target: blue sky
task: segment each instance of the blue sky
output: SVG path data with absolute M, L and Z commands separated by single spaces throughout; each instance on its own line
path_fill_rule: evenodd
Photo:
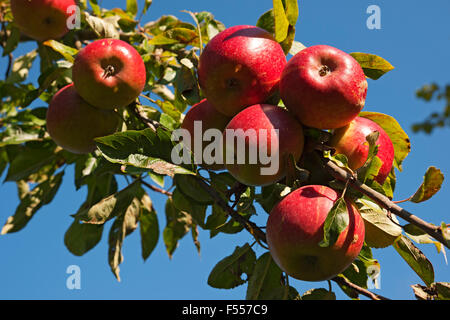
M 449 222 L 448 198 L 450 194 L 450 151 L 447 146 L 450 132 L 448 128 L 435 131 L 432 135 L 414 134 L 410 128 L 413 123 L 422 120 L 433 111 L 442 110 L 442 103 L 425 103 L 415 98 L 415 90 L 427 83 L 433 82 L 444 84 L 448 82 L 450 41 L 450 4 L 447 0 L 421 1 L 365 1 L 361 0 L 333 1 L 301 0 L 296 39 L 306 45 L 327 44 L 348 52 L 366 52 L 381 55 L 397 68 L 376 81 L 370 80 L 365 110 L 386 113 L 395 117 L 409 135 L 413 148 L 403 165 L 404 171 L 398 175 L 395 199 L 400 200 L 413 194 L 422 181 L 426 169 L 432 165 L 440 168 L 447 178 L 440 192 L 430 201 L 420 204 L 403 203 L 404 208 L 433 223 Z M 150 258 L 144 264 L 140 252 L 140 236 L 138 231 L 126 238 L 123 248 L 124 260 L 120 267 L 122 282 L 116 282 L 107 262 L 107 226 L 99 245 L 82 257 L 77 257 L 68 252 L 63 243 L 64 234 L 72 221 L 70 215 L 76 211 L 86 195 L 85 188 L 76 192 L 73 183 L 73 169 L 67 171 L 61 189 L 52 203 L 42 208 L 23 231 L 0 237 L 0 299 L 245 299 L 246 285 L 230 290 L 213 289 L 207 285 L 207 278 L 214 265 L 225 256 L 231 254 L 236 246 L 253 240 L 245 231 L 238 235 L 219 235 L 210 240 L 208 232 L 200 231 L 201 252 L 199 256 L 189 234 L 182 240 L 172 259 L 168 258 L 161 238 Z M 163 14 L 172 14 L 189 22 L 190 16 L 180 10 L 209 11 L 227 26 L 243 24 L 255 24 L 259 16 L 271 7 L 272 0 L 240 0 L 218 1 L 196 0 L 155 0 L 142 22 L 155 20 Z M 381 264 L 381 289 L 375 292 L 394 299 L 410 299 L 414 297 L 410 285 L 422 282 L 392 248 L 372 251 Z M 0 185 L 0 224 L 4 223 L 19 204 L 15 184 L 8 182 Z M 432 244 L 419 246 L 435 266 L 436 281 L 450 281 L 450 269 Z M 66 289 L 66 268 L 71 265 L 78 265 L 81 270 L 81 290 Z M 367 7 L 374 4 L 381 8 L 381 30 L 370 30 L 366 27 Z M 165 198 L 155 193 L 150 193 L 159 217 L 161 231 L 165 225 L 164 210 Z M 328 286 L 326 282 L 310 283 L 291 280 L 291 284 L 301 293 L 311 288 Z M 15 52 L 16 57 L 35 47 L 35 43 L 26 43 Z M 102 0 L 102 5 L 110 9 L 119 3 L 124 8 L 125 1 Z M 264 224 L 267 215 L 259 209 L 256 223 Z M 0 58 L 0 74 L 4 74 L 6 59 Z M 338 299 L 347 297 L 334 285 Z M 29 79 L 37 79 L 37 68 L 33 68 Z M 255 253 L 262 254 L 266 250 L 258 248 Z

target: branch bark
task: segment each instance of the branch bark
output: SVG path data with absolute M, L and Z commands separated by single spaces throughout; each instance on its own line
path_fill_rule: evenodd
M 358 293 L 367 297 L 373 300 L 390 300 L 390 299 L 374 293 L 368 290 L 358 286 L 354 284 L 346 279 L 342 277 L 337 276 L 331 279 L 331 280 L 335 282 L 340 285 L 344 285 L 352 289 Z
M 344 182 L 348 182 L 350 186 L 366 195 L 376 202 L 382 207 L 401 218 L 416 226 L 429 235 L 450 249 L 450 241 L 446 240 L 443 235 L 440 227 L 427 222 L 423 220 L 391 201 L 390 199 L 357 180 L 352 174 L 338 166 L 330 160 L 326 160 L 325 167 L 334 178 Z

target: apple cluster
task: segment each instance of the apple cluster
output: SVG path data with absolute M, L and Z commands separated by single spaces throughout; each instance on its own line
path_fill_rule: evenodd
M 335 150 L 348 158 L 348 166 L 355 171 L 364 165 L 370 148 L 365 138 L 376 130 L 379 134 L 376 143 L 378 147 L 377 156 L 383 163 L 375 180 L 382 184 L 391 171 L 394 157 L 393 145 L 388 135 L 379 125 L 368 119 L 358 116 L 365 103 L 368 84 L 362 68 L 352 56 L 336 48 L 325 45 L 316 45 L 300 51 L 287 61 L 282 48 L 269 32 L 255 26 L 243 25 L 229 28 L 216 35 L 205 47 L 199 59 L 198 74 L 199 84 L 206 99 L 191 108 L 187 113 L 182 126 L 194 136 L 193 121 L 202 121 L 204 130 L 214 128 L 222 130 L 224 140 L 230 130 L 241 133 L 247 148 L 266 146 L 274 141 L 270 139 L 249 139 L 244 136 L 247 130 L 278 130 L 276 151 L 279 156 L 279 170 L 270 176 L 261 174 L 262 163 L 251 163 L 237 164 L 224 161 L 225 165 L 204 166 L 210 169 L 227 169 L 237 180 L 246 185 L 261 186 L 272 184 L 284 178 L 287 174 L 289 159 L 298 162 L 303 152 L 305 127 L 331 131 L 332 137 L 330 143 Z M 309 281 L 318 281 L 332 278 L 347 268 L 358 255 L 366 238 L 364 222 L 352 200 L 345 198 L 348 216 L 347 226 L 331 246 L 320 245 L 324 235 L 323 226 L 329 212 L 342 196 L 338 191 L 324 185 L 307 185 L 293 191 L 282 199 L 271 211 L 267 224 L 267 240 L 272 256 L 281 269 L 294 278 Z M 223 145 L 224 157 L 231 146 Z M 271 104 L 281 99 L 283 106 Z
M 72 83 L 59 90 L 52 98 L 47 113 L 47 131 L 54 141 L 60 146 L 74 153 L 88 153 L 94 151 L 96 147 L 94 142 L 95 138 L 115 133 L 121 117 L 113 110 L 126 106 L 135 100 L 142 91 L 146 82 L 146 72 L 144 63 L 138 52 L 129 43 L 116 39 L 100 39 L 89 44 L 77 53 L 72 69 Z
M 142 91 L 146 82 L 146 71 L 144 63 L 138 52 L 129 43 L 116 39 L 100 39 L 89 44 L 79 51 L 73 64 L 72 71 L 73 82 L 59 90 L 52 98 L 47 113 L 47 130 L 52 139 L 60 146 L 69 151 L 80 154 L 92 152 L 95 148 L 94 138 L 115 133 L 120 121 L 120 116 L 116 114 L 114 110 L 125 106 L 134 101 Z M 68 31 L 67 22 L 70 17 L 71 7 L 76 5 L 75 0 L 11 0 L 11 8 L 15 23 L 24 34 L 38 41 L 62 38 Z

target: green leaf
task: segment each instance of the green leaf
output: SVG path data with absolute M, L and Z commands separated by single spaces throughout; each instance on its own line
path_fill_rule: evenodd
M 269 252 L 266 252 L 258 258 L 252 274 L 251 275 L 248 281 L 248 286 L 246 296 L 246 300 L 262 300 L 283 299 L 285 295 L 285 291 L 286 286 L 282 284 L 282 271 L 273 260 Z
M 138 5 L 137 0 L 127 0 L 126 3 L 126 11 L 132 15 L 133 16 L 135 16 L 137 14 L 138 10 Z
M 145 261 L 150 255 L 156 246 L 159 238 L 159 228 L 158 219 L 150 198 L 146 193 L 141 200 L 141 209 L 139 217 L 140 230 L 141 238 L 142 256 Z
M 86 21 L 89 26 L 96 34 L 100 38 L 110 38 L 119 39 L 120 35 L 115 24 L 110 20 L 104 19 L 94 16 L 90 15 L 86 11 L 82 13 L 84 13 Z M 118 18 L 116 22 L 117 25 Z
M 368 155 L 366 160 L 363 166 L 357 170 L 358 180 L 364 183 L 368 180 L 374 180 L 376 176 L 377 176 L 382 165 L 381 159 L 377 156 L 378 152 L 378 148 L 377 141 L 379 137 L 380 133 L 377 131 L 375 131 L 366 136 L 366 141 L 369 146 Z
M 359 116 L 370 119 L 378 124 L 387 134 L 391 140 L 393 144 L 394 150 L 394 166 L 401 171 L 402 169 L 402 163 L 411 150 L 411 144 L 408 136 L 398 123 L 396 119 L 391 116 L 385 114 L 374 112 L 361 112 Z
M 324 157 L 329 159 L 335 163 L 335 164 L 344 169 L 345 169 L 350 172 L 353 172 L 350 168 L 348 164 L 348 158 L 343 154 L 337 154 L 331 155 L 331 152 L 329 151 L 324 151 Z
M 75 219 L 69 228 L 66 232 L 64 238 L 64 243 L 67 249 L 73 254 L 77 256 L 81 256 L 96 246 L 100 241 L 102 236 L 103 230 L 103 225 L 99 225 L 87 224 Z
M 265 30 L 273 34 L 275 33 L 275 20 L 274 16 L 273 9 L 270 9 L 260 16 L 256 24 L 256 26 Z
M 0 232 L 3 234 L 17 232 L 27 225 L 27 224 L 37 211 L 43 206 L 51 202 L 56 194 L 61 184 L 64 170 L 56 175 L 51 177 L 47 180 L 39 184 L 23 197 L 15 212 L 14 216 L 10 216 Z
M 187 45 L 192 45 L 199 46 L 198 40 L 199 40 L 197 32 L 193 30 L 186 28 L 174 28 L 166 31 L 161 34 L 159 34 L 150 40 L 148 44 L 155 45 L 167 45 L 179 43 Z
M 444 176 L 442 172 L 437 168 L 431 165 L 427 170 L 424 176 L 424 181 L 415 193 L 410 200 L 412 202 L 417 203 L 425 201 L 429 199 L 440 190 L 442 184 L 444 180 Z
M 389 62 L 382 58 L 376 55 L 365 53 L 355 52 L 349 54 L 356 59 L 361 66 L 366 76 L 371 79 L 376 80 L 386 73 L 394 69 L 394 68 Z
M 326 290 L 327 289 L 322 288 L 318 288 L 316 289 L 312 289 L 307 291 L 301 296 L 301 300 L 336 300 L 336 296 L 334 292 Z
M 151 128 L 139 131 L 131 130 L 118 133 L 108 136 L 95 139 L 96 143 L 102 154 L 107 160 L 113 163 L 117 163 L 123 165 L 133 166 L 139 168 L 152 170 L 155 174 L 168 175 L 172 177 L 176 174 L 195 174 L 194 172 L 181 166 L 170 163 L 173 144 L 170 139 L 170 135 L 164 133 L 162 129 L 158 129 L 156 133 Z
M 123 213 L 130 205 L 135 197 L 139 197 L 143 192 L 139 182 L 135 181 L 124 189 L 105 198 L 90 207 L 80 211 L 75 214 L 75 218 L 76 218 L 86 223 L 97 224 L 103 224 L 107 221 Z
M 286 39 L 287 35 L 288 35 L 289 21 L 286 15 L 282 0 L 273 0 L 273 10 L 275 25 L 275 38 L 277 42 L 281 42 Z
M 153 1 L 154 0 L 145 0 L 144 7 L 142 11 L 142 14 L 145 14 L 151 5 Z
M 55 40 L 48 40 L 44 42 L 43 43 L 43 44 L 51 48 L 62 55 L 66 60 L 73 63 L 75 59 L 74 60 L 74 56 L 78 53 L 78 50 Z
M 341 232 L 345 230 L 349 223 L 349 215 L 347 209 L 347 205 L 345 199 L 342 197 L 335 202 L 333 206 L 330 210 L 324 223 L 323 230 L 323 240 L 319 244 L 319 246 L 324 247 L 330 247 L 334 245 L 338 238 Z
M 101 10 L 99 5 L 98 4 L 98 0 L 89 0 L 89 3 L 93 11 L 94 15 L 99 16 L 101 16 Z
M 431 263 L 426 257 L 409 239 L 402 235 L 395 241 L 393 245 L 396 250 L 400 255 L 414 271 L 424 282 L 429 287 L 434 281 L 434 271 L 433 267 Z
M 241 247 L 237 246 L 232 254 L 226 257 L 216 264 L 216 265 L 211 272 L 208 278 L 208 285 L 214 288 L 227 289 L 232 289 L 246 282 L 246 280 L 241 278 L 244 273 L 249 277 L 252 273 L 256 263 L 256 255 L 248 243 L 247 243 Z

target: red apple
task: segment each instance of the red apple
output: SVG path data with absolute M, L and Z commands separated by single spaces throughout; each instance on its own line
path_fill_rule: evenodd
M 349 217 L 349 223 L 347 227 L 339 236 L 337 240 L 332 246 L 326 247 L 318 246 L 323 238 L 323 228 L 324 222 L 332 206 L 341 197 L 336 191 L 326 186 L 314 185 L 308 185 L 295 190 L 282 199 L 271 211 L 267 223 L 266 230 L 267 240 L 272 257 L 279 267 L 289 275 L 297 279 L 307 281 L 318 281 L 327 280 L 344 271 L 358 255 L 363 245 L 365 235 L 364 222 L 354 204 L 346 200 Z
M 87 153 L 94 151 L 96 147 L 93 139 L 114 133 L 117 128 L 119 121 L 119 117 L 111 111 L 101 110 L 90 105 L 81 98 L 77 93 L 73 84 L 69 84 L 58 91 L 53 97 L 49 105 L 47 113 L 47 131 L 56 144 L 71 152 L 80 154 Z
M 297 162 L 303 152 L 304 140 L 302 127 L 288 111 L 280 107 L 266 104 L 258 104 L 249 107 L 237 114 L 229 123 L 225 129 L 223 134 L 225 166 L 232 175 L 240 182 L 247 185 L 266 185 L 271 184 L 285 177 L 290 153 Z M 258 155 L 252 160 L 251 154 Z M 274 130 L 278 130 L 278 134 Z
M 378 146 L 378 151 L 377 155 L 382 162 L 382 165 L 377 176 L 374 179 L 382 185 L 390 172 L 393 164 L 394 156 L 394 150 L 392 142 L 387 134 L 378 124 L 371 120 L 363 117 L 357 117 L 346 126 L 335 130 L 329 144 L 336 149 L 336 153 L 347 155 L 350 169 L 356 170 L 363 166 L 367 158 L 369 149 L 369 145 L 365 137 L 375 131 L 379 131 L 379 136 L 376 143 Z
M 200 150 L 202 154 L 200 156 L 202 159 L 202 166 L 211 170 L 219 170 L 224 168 L 223 160 L 222 156 L 220 163 L 206 164 L 202 156 L 204 149 L 212 142 L 203 141 L 205 131 L 209 129 L 217 129 L 222 132 L 231 119 L 231 117 L 226 116 L 214 109 L 206 99 L 203 100 L 192 106 L 186 115 L 181 126 L 181 128 L 188 130 L 191 136 L 190 145 L 192 151 L 194 152 L 195 148 L 195 141 L 202 144 Z M 201 122 L 201 128 L 200 135 L 195 135 L 194 125 L 196 121 Z M 222 150 L 218 149 L 221 153 Z
M 143 60 L 137 51 L 129 44 L 123 41 L 116 39 L 101 39 L 91 43 L 81 50 L 77 55 L 73 65 L 72 74 L 75 87 L 82 98 L 95 107 L 109 110 L 127 105 L 134 101 L 142 91 L 146 82 L 146 70 Z
M 229 116 L 233 116 L 246 107 L 254 104 L 263 103 L 277 89 L 281 73 L 286 64 L 286 59 L 283 50 L 270 33 L 258 27 L 246 25 L 242 25 L 229 28 L 217 34 L 205 47 L 200 57 L 198 71 L 199 83 L 204 94 L 210 103 L 220 112 Z
M 22 32 L 33 39 L 40 41 L 51 39 L 58 39 L 65 35 L 69 30 L 67 26 L 67 22 L 72 13 L 71 6 L 75 6 L 76 4 L 74 0 L 11 0 L 11 8 L 15 23 Z
M 364 106 L 367 92 L 367 82 L 363 71 L 359 64 L 352 56 L 334 47 L 323 45 L 317 45 L 305 49 L 296 54 L 287 64 L 282 74 L 280 82 L 280 93 L 282 100 L 288 109 L 306 126 L 322 129 L 332 129 L 345 126 L 357 116 Z

